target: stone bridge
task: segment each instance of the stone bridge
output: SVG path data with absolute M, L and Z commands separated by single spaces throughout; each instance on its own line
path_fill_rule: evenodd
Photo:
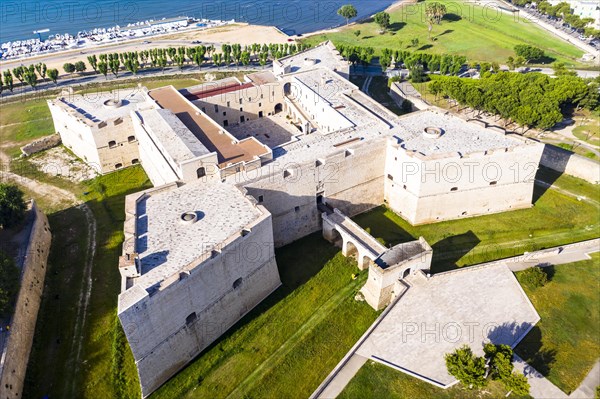
M 333 243 L 339 245 L 341 240 L 342 253 L 344 256 L 357 255 L 357 261 L 360 270 L 364 270 L 382 254 L 388 250 L 372 236 L 336 208 L 330 213 L 326 212 L 322 213 L 323 223 L 323 237 Z

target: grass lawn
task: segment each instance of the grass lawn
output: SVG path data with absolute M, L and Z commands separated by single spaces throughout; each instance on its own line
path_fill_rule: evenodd
M 364 302 L 356 302 L 353 298 L 366 279 L 366 272 L 362 272 L 357 280 L 352 280 L 351 275 L 359 272 L 355 262 L 342 256 L 341 252 L 323 239 L 316 233 L 275 251 L 283 285 L 187 367 L 157 391 L 151 398 L 209 397 L 214 398 L 236 397 L 255 398 L 293 398 L 308 397 L 377 317 L 377 313 Z
M 44 99 L 36 99 L 25 102 L 18 101 L 13 103 L 2 104 L 0 112 L 0 144 L 8 155 L 12 157 L 20 154 L 20 147 L 34 139 L 54 133 L 54 127 L 48 107 Z
M 472 391 L 465 389 L 459 384 L 447 389 L 442 389 L 379 363 L 370 360 L 365 363 L 338 397 L 338 399 L 376 399 L 380 398 L 399 399 L 419 399 L 423 398 L 448 399 L 481 399 L 485 398 L 494 399 L 503 399 L 507 392 L 499 382 L 490 381 L 483 391 Z M 519 397 L 511 394 L 510 399 Z
M 72 191 L 89 193 L 84 199 L 92 211 L 97 223 L 96 241 L 97 246 L 92 273 L 92 287 L 86 322 L 83 331 L 81 362 L 74 365 L 76 335 L 77 306 L 83 286 L 84 266 L 86 259 L 87 223 L 82 210 L 71 208 L 48 215 L 53 236 L 46 283 L 27 374 L 25 397 L 129 397 L 137 395 L 138 389 L 135 367 L 129 348 L 121 338 L 120 325 L 116 323 L 116 311 L 117 295 L 120 289 L 120 277 L 116 267 L 121 243 L 123 239 L 122 226 L 124 219 L 124 194 L 149 187 L 149 182 L 142 168 L 138 166 L 99 177 L 83 184 Z
M 600 253 L 594 253 L 591 260 L 553 266 L 551 270 L 551 280 L 543 287 L 532 289 L 524 285 L 523 287 L 542 319 L 516 348 L 518 354 L 552 382 L 566 393 L 570 393 L 578 387 L 600 356 L 600 338 L 597 333 L 600 329 Z M 517 279 L 521 280 L 521 273 L 516 273 Z
M 578 126 L 573 129 L 573 134 L 579 139 L 593 145 L 600 146 L 600 117 L 589 113 L 585 116 L 578 120 L 577 119 Z
M 379 34 L 379 27 L 371 20 L 342 28 L 335 32 L 306 37 L 306 42 L 314 45 L 328 39 L 337 44 L 372 46 L 377 49 L 386 48 L 463 55 L 473 61 L 505 62 L 508 56 L 514 56 L 514 46 L 518 44 L 529 44 L 543 49 L 546 55 L 571 66 L 579 66 L 577 59 L 583 55 L 583 51 L 568 43 L 554 37 L 545 30 L 532 23 L 500 11 L 492 7 L 484 7 L 465 2 L 455 2 L 447 0 L 436 0 L 446 5 L 448 12 L 440 25 L 434 25 L 432 33 L 433 42 L 428 39 L 428 30 L 424 11 L 427 3 L 434 0 L 425 1 L 401 7 L 390 13 L 391 17 L 391 27 L 387 34 Z M 413 38 L 419 39 L 418 47 L 408 47 Z M 358 41 L 354 34 L 356 30 L 361 31 Z
M 577 195 L 598 200 L 599 195 L 597 187 L 582 180 L 565 175 L 558 177 L 546 174 L 539 177 L 554 181 L 557 186 L 574 194 L 569 195 L 553 189 L 545 190 L 536 185 L 535 206 L 529 209 L 517 210 L 499 214 L 462 219 L 419 226 L 412 226 L 386 207 L 380 207 L 356 217 L 356 222 L 386 244 L 393 245 L 423 236 L 433 248 L 432 272 L 436 273 L 454 268 L 517 255 L 529 251 L 600 237 L 600 208 L 597 204 L 575 198 Z

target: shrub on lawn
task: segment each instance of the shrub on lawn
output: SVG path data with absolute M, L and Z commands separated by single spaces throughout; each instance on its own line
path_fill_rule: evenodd
M 548 281 L 548 276 L 546 272 L 540 267 L 535 266 L 525 270 L 520 273 L 522 283 L 526 285 L 531 288 L 538 288 L 544 286 Z

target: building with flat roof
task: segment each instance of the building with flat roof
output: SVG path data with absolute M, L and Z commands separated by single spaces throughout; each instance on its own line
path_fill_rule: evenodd
M 352 216 L 384 204 L 411 223 L 420 224 L 506 211 L 531 206 L 535 175 L 543 150 L 543 144 L 509 135 L 434 107 L 401 116 L 395 115 L 347 80 L 349 65 L 329 42 L 274 62 L 273 70 L 246 75 L 245 79 L 229 78 L 179 90 L 169 86 L 120 97 L 122 104 L 111 112 L 104 103 L 83 106 L 78 99 L 49 101 L 57 129 L 75 152 L 106 165 L 102 171 L 115 170 L 113 156 L 132 149 L 156 188 L 126 197 L 125 241 L 118 267 L 123 280 L 117 311 L 136 361 L 143 397 L 153 392 L 281 284 L 273 250 L 322 229 L 326 239 L 341 245 L 344 255 L 356 254 L 360 269 L 369 269 L 369 279 L 362 292 L 369 305 L 381 310 L 400 293 L 403 278 L 430 267 L 433 249 L 422 239 L 387 249 L 351 220 Z M 114 115 L 129 124 L 124 131 L 108 129 L 98 134 Z M 80 135 L 100 143 L 88 148 L 71 138 Z M 108 141 L 119 143 L 115 153 Z M 125 147 L 132 135 L 135 145 Z

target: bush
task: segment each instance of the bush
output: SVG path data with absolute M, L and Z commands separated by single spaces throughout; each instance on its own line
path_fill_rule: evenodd
M 539 267 L 535 266 L 525 270 L 520 273 L 522 283 L 526 285 L 531 288 L 538 288 L 544 286 L 548 281 L 548 276 L 546 272 Z
M 75 70 L 75 65 L 71 63 L 65 63 L 63 66 L 63 70 L 67 73 L 73 73 Z
M 26 204 L 23 197 L 24 195 L 22 191 L 15 185 L 5 184 L 0 184 L 0 227 L 5 228 L 10 228 L 16 226 L 24 219 L 26 208 Z
M 482 357 L 478 357 L 473 354 L 471 349 L 467 344 L 452 353 L 445 355 L 445 360 L 448 373 L 456 378 L 466 387 L 470 389 L 476 389 L 484 387 L 487 382 L 485 377 L 486 373 L 485 359 Z
M 13 259 L 2 251 L 0 251 L 0 314 L 4 315 L 8 313 L 12 306 L 13 301 L 18 291 L 20 271 L 16 266 Z

